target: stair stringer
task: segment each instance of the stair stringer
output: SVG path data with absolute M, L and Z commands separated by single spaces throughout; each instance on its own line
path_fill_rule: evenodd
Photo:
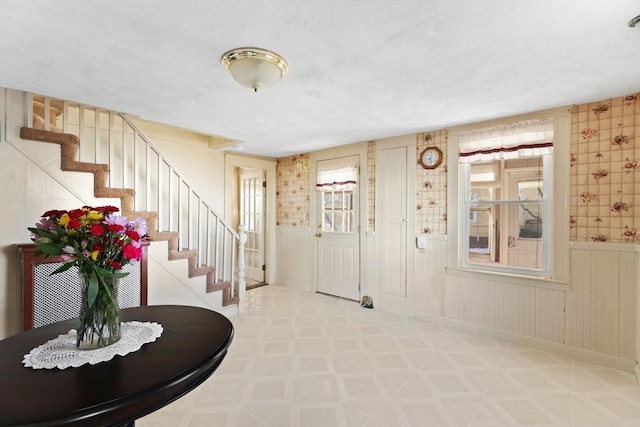
M 203 281 L 207 278 L 203 276 L 189 277 L 188 270 L 188 259 L 178 259 L 169 261 L 167 257 L 168 249 L 168 241 L 152 241 L 148 248 L 148 259 L 154 261 L 150 266 L 148 274 L 149 290 L 149 304 L 181 304 L 205 307 L 222 307 L 222 292 L 203 293 Z M 152 264 L 155 270 L 151 270 Z
M 168 254 L 167 258 L 169 261 L 187 259 L 188 278 L 193 278 L 205 276 L 205 294 L 221 291 L 221 307 L 233 306 L 238 304 L 238 297 L 231 296 L 231 282 L 215 282 L 215 267 L 197 265 L 198 252 L 194 250 L 179 249 L 179 233 L 171 231 L 157 231 L 158 212 L 134 211 L 135 190 L 130 188 L 112 188 L 108 186 L 109 165 L 77 161 L 80 143 L 78 137 L 74 135 L 22 127 L 20 133 L 20 139 L 56 144 L 60 146 L 61 155 L 60 168 L 65 171 L 92 173 L 94 178 L 94 197 L 99 198 L 120 199 L 120 208 L 123 215 L 129 217 L 139 217 L 146 220 L 149 230 L 149 238 L 153 241 L 168 241 Z

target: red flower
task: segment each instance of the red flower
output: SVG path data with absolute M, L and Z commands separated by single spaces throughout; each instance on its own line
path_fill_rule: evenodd
M 73 219 L 77 219 L 81 217 L 85 214 L 85 211 L 81 209 L 75 209 L 68 212 L 70 218 Z
M 96 236 L 100 236 L 104 235 L 105 231 L 104 227 L 100 224 L 92 224 L 90 227 L 91 234 L 95 235 Z
M 81 223 L 78 219 L 74 218 L 71 218 L 68 223 L 68 228 L 76 229 L 81 227 Z
M 61 210 L 50 210 L 41 215 L 43 216 L 41 217 L 55 217 L 59 218 L 60 217 L 65 213 L 67 213 L 67 211 Z
M 122 266 L 120 262 L 116 261 L 112 261 L 111 263 L 111 267 L 115 270 L 119 270 Z
M 123 247 L 123 254 L 125 258 L 137 260 L 140 260 L 142 256 L 142 248 L 136 248 L 129 244 Z
M 93 251 L 98 251 L 96 252 L 102 253 L 104 252 L 104 248 L 103 246 L 98 244 L 94 244 L 93 247 Z
M 140 240 L 140 236 L 139 235 L 136 231 L 132 230 L 128 230 L 127 232 L 126 230 L 126 235 L 131 239 L 135 241 L 139 241 Z
M 101 206 L 103 207 L 97 207 L 92 209 L 95 210 L 95 211 L 105 213 L 103 214 L 108 214 L 116 212 L 120 211 L 118 210 L 120 209 L 114 206 Z
M 124 228 L 123 226 L 116 224 L 109 224 L 107 227 L 108 231 L 113 232 L 118 232 L 123 230 Z

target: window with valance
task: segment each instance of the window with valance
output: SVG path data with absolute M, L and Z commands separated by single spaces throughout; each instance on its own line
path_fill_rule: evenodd
M 548 271 L 548 234 L 549 226 L 548 198 L 550 191 L 550 168 L 554 137 L 554 119 L 541 120 L 529 120 L 464 131 L 458 134 L 460 167 L 463 186 L 462 197 L 463 227 L 461 246 L 465 255 L 464 264 L 474 268 L 497 270 L 522 274 L 545 275 Z
M 357 189 L 359 170 L 356 156 L 336 159 L 326 160 L 317 162 L 317 169 L 316 190 L 321 192 L 322 214 L 322 232 L 350 233 L 354 232 L 355 199 L 355 189 Z

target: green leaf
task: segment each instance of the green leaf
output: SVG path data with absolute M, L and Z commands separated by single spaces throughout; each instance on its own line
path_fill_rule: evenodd
M 42 237 L 48 237 L 54 240 L 56 240 L 60 237 L 55 233 L 48 230 L 37 228 L 29 227 L 28 230 L 35 234 L 36 234 Z
M 87 293 L 87 303 L 90 308 L 93 305 L 96 299 L 98 292 L 99 288 L 98 279 L 95 271 L 92 271 L 89 281 Z
M 126 272 L 116 272 L 100 267 L 96 267 L 96 269 L 100 272 L 102 276 L 106 277 L 115 278 L 121 278 L 126 276 L 130 273 Z
M 62 253 L 62 249 L 63 245 L 57 244 L 59 245 L 41 244 L 37 245 L 39 251 L 46 255 L 58 255 Z
M 70 268 L 74 266 L 74 262 L 67 262 L 69 263 L 64 263 L 63 265 L 59 267 L 51 273 L 49 274 L 52 275 L 64 272 L 70 269 Z

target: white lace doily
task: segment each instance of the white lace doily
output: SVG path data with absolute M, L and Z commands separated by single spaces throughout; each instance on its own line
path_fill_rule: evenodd
M 154 322 L 144 322 L 132 321 L 121 323 L 121 339 L 115 343 L 103 348 L 92 350 L 80 350 L 76 348 L 76 330 L 72 329 L 66 335 L 61 335 L 34 349 L 24 356 L 23 363 L 25 367 L 30 367 L 34 369 L 65 369 L 69 367 L 77 367 L 87 364 L 93 365 L 110 360 L 117 355 L 124 356 L 140 349 L 144 344 L 152 342 L 161 336 L 163 329 L 162 325 Z

